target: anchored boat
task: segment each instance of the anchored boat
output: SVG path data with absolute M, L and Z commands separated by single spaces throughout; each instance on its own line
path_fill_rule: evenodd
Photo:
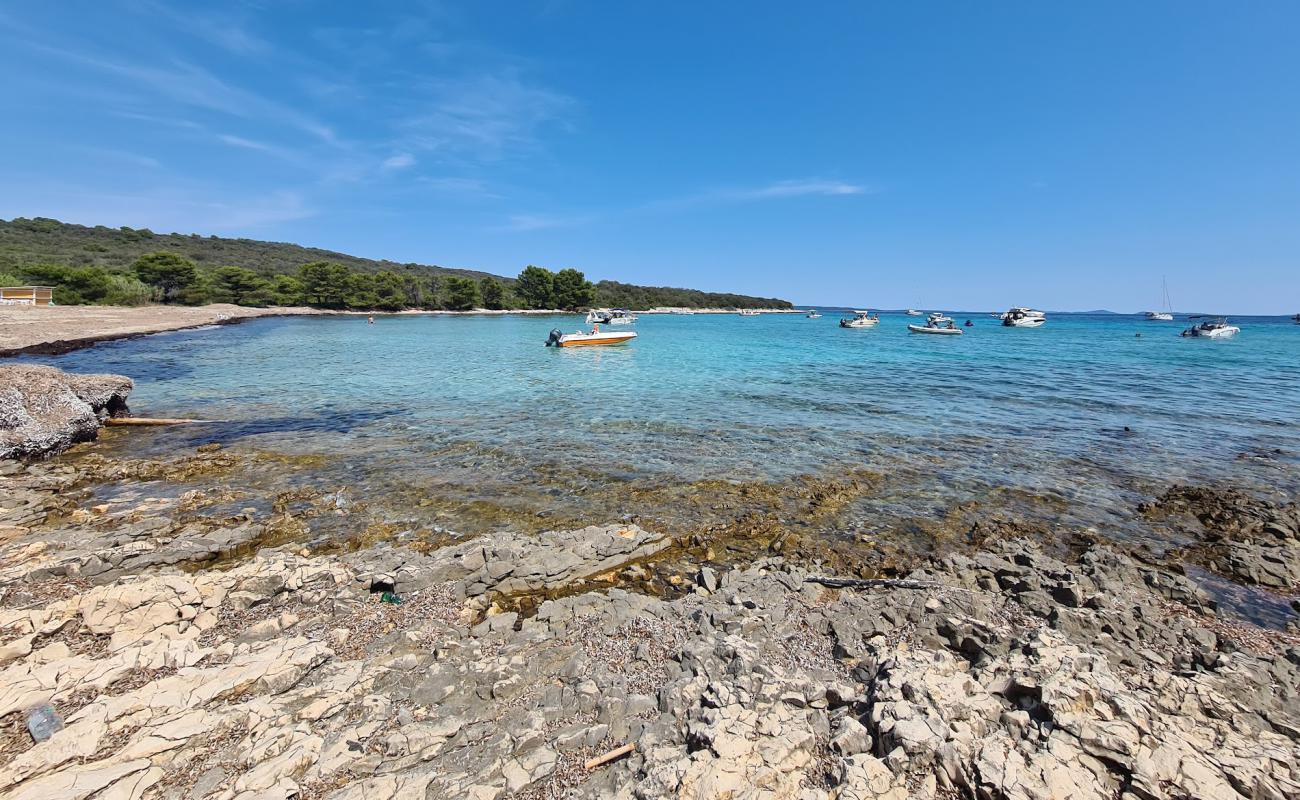
M 1226 318 L 1215 318 L 1203 321 L 1183 331 L 1180 335 L 1184 337 L 1209 338 L 1228 338 L 1240 332 L 1240 327 L 1228 324 Z
M 839 322 L 840 327 L 845 328 L 865 328 L 872 327 L 880 323 L 880 319 L 878 315 L 872 315 L 870 311 L 854 311 L 854 318 L 842 318 Z
M 936 327 L 927 325 L 921 325 L 909 324 L 908 328 L 911 333 L 922 334 L 945 335 L 963 335 L 963 330 L 959 328 Z
M 637 337 L 637 333 L 630 331 L 603 331 L 595 330 L 589 333 L 581 332 L 566 334 L 557 329 L 550 331 L 546 346 L 566 347 L 585 346 L 612 345 L 623 344 Z
M 594 309 L 588 312 L 586 319 L 587 324 L 600 324 L 617 325 L 632 324 L 636 321 L 637 317 L 625 309 Z
M 1003 325 L 1009 327 L 1041 327 L 1047 320 L 1044 312 L 1022 307 L 1014 307 L 1001 316 Z
M 812 319 L 821 318 L 823 315 L 818 312 L 814 309 L 810 309 L 806 315 L 807 318 Z
M 924 312 L 914 309 L 907 309 L 905 313 L 908 316 L 922 316 Z
M 1145 312 L 1145 317 L 1147 321 L 1171 321 L 1174 319 L 1169 298 L 1167 286 L 1167 282 L 1162 276 L 1163 304 L 1161 311 L 1149 311 Z

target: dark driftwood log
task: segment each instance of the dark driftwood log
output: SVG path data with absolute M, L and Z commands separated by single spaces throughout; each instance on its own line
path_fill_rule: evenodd
M 103 423 L 109 426 L 160 426 L 202 422 L 203 420 L 189 419 L 127 417 L 109 417 Z
M 805 582 L 818 584 L 832 588 L 853 588 L 857 589 L 878 588 L 924 589 L 935 589 L 954 588 L 938 582 L 913 580 L 909 579 L 852 579 L 815 576 L 805 577 Z
M 635 750 L 635 743 L 630 743 L 593 758 L 585 762 L 584 769 L 591 770 L 631 753 Z

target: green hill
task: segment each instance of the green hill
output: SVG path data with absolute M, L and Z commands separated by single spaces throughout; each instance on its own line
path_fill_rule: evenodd
M 511 280 L 479 271 L 362 258 L 332 251 L 286 243 L 173 233 L 155 233 L 147 229 L 90 227 L 44 218 L 18 218 L 11 221 L 0 220 L 0 273 L 12 273 L 25 266 L 36 264 L 56 264 L 72 266 L 98 266 L 111 270 L 126 270 L 139 256 L 160 251 L 174 252 L 189 258 L 201 267 L 240 266 L 266 276 L 297 273 L 303 264 L 317 261 L 340 263 L 355 271 L 374 273 L 385 270 L 432 275 L 456 275 L 473 278 L 496 277 L 505 282 Z
M 349 285 L 337 287 L 331 307 L 392 309 L 397 307 L 464 308 L 484 303 L 489 307 L 526 307 L 536 304 L 516 293 L 516 279 L 473 270 L 371 259 L 296 244 L 178 233 L 156 233 L 147 229 L 90 227 L 44 218 L 0 219 L 0 282 L 22 281 L 55 285 L 57 303 L 132 303 L 155 298 L 197 303 L 218 300 L 254 305 L 291 302 L 302 288 L 303 265 L 325 262 L 347 268 L 332 277 Z M 590 293 L 573 295 L 601 307 L 790 308 L 788 300 L 665 287 L 650 287 L 601 280 Z M 133 268 L 143 256 L 172 252 L 195 264 L 198 279 L 186 290 L 162 294 L 137 281 Z M 315 303 L 309 295 L 300 302 Z

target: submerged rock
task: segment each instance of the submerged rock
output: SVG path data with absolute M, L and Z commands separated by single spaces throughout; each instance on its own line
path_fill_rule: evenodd
M 0 365 L 0 459 L 43 457 L 63 450 L 75 443 L 95 438 L 103 417 L 124 414 L 127 410 L 126 399 L 134 384 L 130 378 L 111 374 L 83 375 L 67 373 L 52 367 L 36 365 Z
M 1271 502 L 1233 488 L 1174 486 L 1154 501 L 1142 505 L 1139 510 L 1149 517 L 1162 519 L 1177 524 L 1197 542 L 1186 553 L 1191 560 L 1242 583 L 1283 590 L 1300 589 L 1300 508 L 1294 503 Z

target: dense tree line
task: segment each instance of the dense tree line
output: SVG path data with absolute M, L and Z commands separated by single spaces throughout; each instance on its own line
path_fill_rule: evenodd
M 455 310 L 529 308 L 575 310 L 589 308 L 595 295 L 594 287 L 579 270 L 567 269 L 554 273 L 540 267 L 528 266 L 512 288 L 491 276 L 476 280 L 458 275 L 438 276 L 402 274 L 385 270 L 374 273 L 355 271 L 340 263 L 316 261 L 302 265 L 295 275 L 264 276 L 241 266 L 202 268 L 180 254 L 163 251 L 140 256 L 127 270 L 42 264 L 22 267 L 11 274 L 0 273 L 0 285 L 38 284 L 54 287 L 54 303 L 62 305 L 95 304 L 134 305 L 152 302 L 196 305 L 214 302 L 253 306 L 309 306 L 328 309 L 395 311 L 406 309 Z
M 578 269 L 562 269 L 557 272 L 529 265 L 514 280 L 475 271 L 366 259 L 292 244 L 180 234 L 158 234 L 146 229 L 89 227 L 43 218 L 0 220 L 0 285 L 40 284 L 54 287 L 56 304 L 136 305 L 151 302 L 194 304 L 226 302 L 244 305 L 310 305 L 324 308 L 366 310 L 435 309 L 582 309 L 594 306 L 649 308 L 657 306 L 714 307 L 791 307 L 787 301 L 681 289 L 635 286 L 605 280 L 593 286 Z

